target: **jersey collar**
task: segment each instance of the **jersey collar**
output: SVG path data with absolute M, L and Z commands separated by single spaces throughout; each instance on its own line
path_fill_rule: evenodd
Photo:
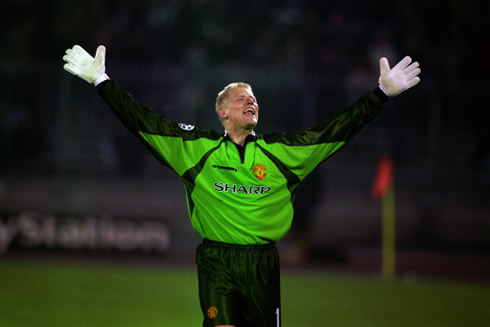
M 255 141 L 257 138 L 255 131 L 254 130 L 251 134 L 247 135 L 244 145 L 246 145 L 248 142 Z M 231 140 L 226 130 L 225 130 L 223 135 L 225 140 L 227 140 L 231 141 Z

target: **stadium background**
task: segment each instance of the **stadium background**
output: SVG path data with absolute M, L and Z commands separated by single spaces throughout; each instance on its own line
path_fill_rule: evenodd
M 393 65 L 407 53 L 422 64 L 422 81 L 417 87 L 389 101 L 384 112 L 337 155 L 320 166 L 300 190 L 296 225 L 279 247 L 284 255 L 299 241 L 308 245 L 307 259 L 284 268 L 305 270 L 317 277 L 332 274 L 380 277 L 380 203 L 371 197 L 371 187 L 380 156 L 389 152 L 395 163 L 397 277 L 410 283 L 423 278 L 461 280 L 487 284 L 490 276 L 490 162 L 487 93 L 490 88 L 488 52 L 490 5 L 487 1 L 448 1 L 441 3 L 426 1 L 208 1 L 55 1 L 1 0 L 0 97 L 0 268 L 4 274 L 0 291 L 11 285 L 14 298 L 24 302 L 13 278 L 36 269 L 26 263 L 81 262 L 81 267 L 96 262 L 158 266 L 162 273 L 175 266 L 193 270 L 193 250 L 199 240 L 188 219 L 183 186 L 174 174 L 158 164 L 120 124 L 90 86 L 61 69 L 64 50 L 78 43 L 92 53 L 100 43 L 107 47 L 107 73 L 142 102 L 178 121 L 216 129 L 221 128 L 214 112 L 215 94 L 228 82 L 239 80 L 251 83 L 262 110 L 257 132 L 297 130 L 337 113 L 363 93 L 376 87 L 379 56 L 387 56 Z M 116 267 L 114 273 L 128 269 Z

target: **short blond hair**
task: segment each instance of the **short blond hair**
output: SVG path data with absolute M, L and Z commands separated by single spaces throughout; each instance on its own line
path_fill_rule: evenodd
M 216 99 L 216 111 L 218 112 L 224 105 L 225 101 L 226 101 L 230 91 L 233 89 L 241 87 L 241 88 L 245 88 L 251 90 L 252 90 L 251 86 L 247 83 L 241 82 L 233 82 L 224 87 L 224 89 L 219 92 Z

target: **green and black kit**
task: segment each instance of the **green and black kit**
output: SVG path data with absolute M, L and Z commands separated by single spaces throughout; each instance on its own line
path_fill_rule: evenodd
M 290 228 L 294 212 L 294 200 L 299 185 L 317 166 L 344 146 L 361 128 L 381 111 L 386 95 L 378 88 L 362 97 L 344 112 L 329 120 L 324 121 L 312 128 L 290 133 L 252 134 L 248 136 L 243 147 L 237 145 L 224 133 L 198 128 L 192 125 L 174 122 L 133 99 L 129 93 L 123 90 L 111 79 L 96 86 L 99 93 L 126 127 L 142 141 L 162 164 L 173 170 L 181 179 L 185 185 L 189 215 L 194 228 L 207 242 L 202 243 L 204 247 L 220 245 L 244 245 L 245 252 L 255 248 L 250 245 L 269 245 L 281 239 Z M 206 296 L 201 295 L 201 304 L 206 320 L 219 318 L 223 310 L 206 301 Z M 207 270 L 200 265 L 210 262 L 202 256 L 209 251 L 197 251 L 197 262 L 200 273 Z M 268 314 L 279 320 L 279 306 Z M 271 274 L 278 275 L 280 265 L 271 265 L 274 270 Z M 209 290 L 201 282 L 210 278 L 200 277 L 200 287 Z M 232 265 L 231 261 L 223 265 L 223 269 Z M 245 298 L 247 294 L 240 294 L 238 298 Z M 214 306 L 217 310 L 216 316 L 213 310 L 209 311 Z M 247 269 L 257 269 L 255 264 Z M 249 276 L 246 272 L 241 276 Z M 237 250 L 236 246 L 230 251 Z

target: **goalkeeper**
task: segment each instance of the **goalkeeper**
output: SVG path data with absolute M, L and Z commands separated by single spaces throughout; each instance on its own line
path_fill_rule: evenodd
M 280 326 L 280 283 L 279 260 L 275 242 L 281 239 L 290 228 L 294 212 L 293 205 L 298 186 L 317 166 L 344 146 L 362 127 L 379 113 L 386 100 L 416 85 L 419 81 L 420 65 L 407 56 L 391 69 L 386 58 L 380 58 L 380 76 L 377 88 L 362 97 L 344 112 L 311 128 L 293 133 L 256 134 L 254 130 L 259 118 L 259 106 L 250 85 L 239 82 L 230 84 L 217 94 L 216 112 L 224 128 L 224 133 L 198 128 L 192 125 L 175 122 L 133 99 L 131 95 L 119 87 L 105 72 L 105 46 L 99 46 L 94 58 L 77 44 L 64 55 L 65 70 L 96 86 L 98 92 L 120 120 L 154 155 L 161 163 L 174 171 L 185 185 L 189 213 L 192 225 L 204 240 L 196 249 L 200 303 L 205 326 Z

